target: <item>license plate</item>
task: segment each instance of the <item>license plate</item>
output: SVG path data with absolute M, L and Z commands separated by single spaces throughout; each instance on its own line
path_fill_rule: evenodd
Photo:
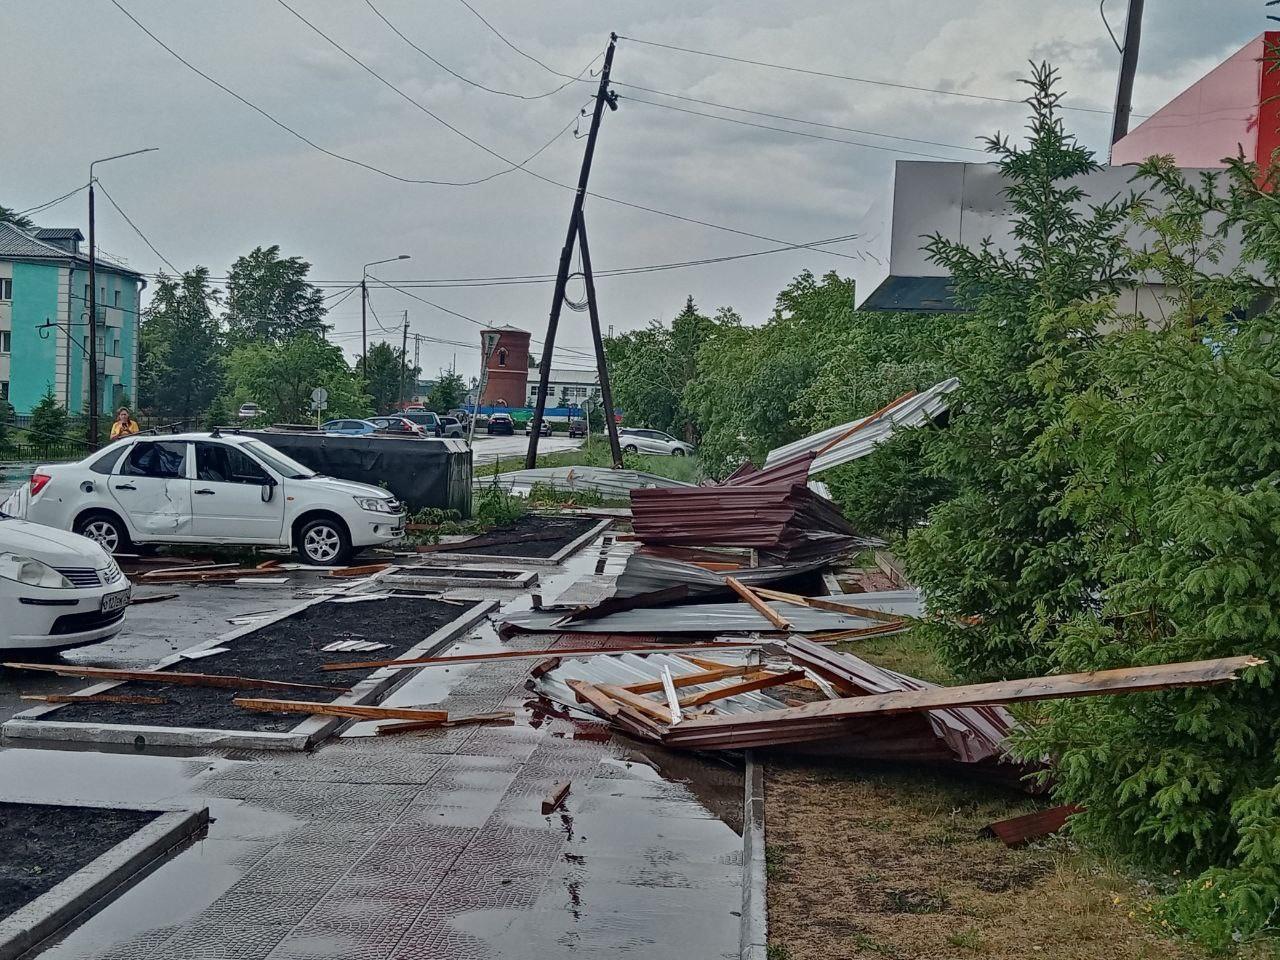
M 100 610 L 105 613 L 110 612 L 114 612 L 123 609 L 129 605 L 131 597 L 131 589 L 127 589 L 120 591 L 111 593 L 104 595 L 101 599 Z

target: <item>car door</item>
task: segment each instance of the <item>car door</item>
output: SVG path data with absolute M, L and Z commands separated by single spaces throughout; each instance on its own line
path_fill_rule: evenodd
M 636 433 L 637 445 L 641 453 L 660 454 L 666 452 L 657 432 L 650 430 L 641 430 Z
M 136 441 L 117 465 L 108 482 L 111 495 L 122 511 L 135 539 L 175 541 L 194 539 L 191 499 L 191 481 L 187 478 L 191 447 L 187 441 L 174 440 Z
M 282 534 L 285 498 L 278 489 L 278 482 L 255 460 L 233 445 L 211 441 L 195 441 L 195 478 L 192 484 L 192 505 L 196 535 L 202 540 L 210 542 L 280 543 Z

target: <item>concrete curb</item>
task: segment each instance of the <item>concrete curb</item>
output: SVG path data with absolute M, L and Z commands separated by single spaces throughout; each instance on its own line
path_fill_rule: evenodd
M 767 913 L 767 886 L 764 797 L 764 770 L 762 765 L 756 762 L 753 752 L 749 750 L 745 753 L 743 829 L 743 903 L 741 915 L 740 956 L 743 960 L 766 960 L 768 940 Z
M 36 719 L 57 710 L 62 705 L 50 705 L 23 712 L 0 727 L 5 740 L 69 741 L 164 746 L 188 746 L 229 749 L 308 750 L 349 722 L 343 717 L 310 716 L 291 730 L 283 732 L 48 721 Z M 500 604 L 497 599 L 477 603 L 401 654 L 401 660 L 427 656 L 453 641 Z M 330 704 L 377 704 L 403 683 L 415 671 L 383 668 L 373 672 Z M 184 653 L 219 645 L 274 623 L 333 597 L 320 597 L 283 611 L 278 615 L 190 648 Z M 121 684 L 112 682 L 90 686 L 84 693 L 104 693 Z M 184 661 L 181 653 L 159 660 L 156 669 Z
M 471 588 L 522 591 L 538 585 L 538 573 L 507 566 L 470 564 L 460 570 L 463 575 L 457 576 L 438 575 L 414 572 L 421 567 L 406 565 L 398 568 L 394 574 L 383 578 L 382 583 L 386 587 L 435 588 L 445 589 L 460 588 Z M 464 575 L 472 571 L 489 571 L 518 574 L 508 579 L 472 577 Z M 441 564 L 425 564 L 429 568 L 449 567 Z
M 555 554 L 546 558 L 497 555 L 473 554 L 441 551 L 423 555 L 468 563 L 489 563 L 503 565 L 511 565 L 556 566 L 614 524 L 614 518 L 606 518 L 598 523 L 562 548 Z
M 68 923 L 86 913 L 100 909 L 156 862 L 209 823 L 208 808 L 162 812 L 156 819 L 85 866 L 30 903 L 0 921 L 0 960 L 14 960 L 52 935 Z M 113 806 L 95 802 L 92 806 Z

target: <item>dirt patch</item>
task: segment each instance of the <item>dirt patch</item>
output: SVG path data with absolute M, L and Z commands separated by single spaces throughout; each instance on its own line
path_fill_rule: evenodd
M 0 802 L 0 904 L 0 920 L 29 903 L 158 817 L 156 812 Z
M 393 658 L 426 638 L 438 628 L 464 614 L 468 607 L 424 598 L 394 596 L 386 599 L 352 603 L 323 602 L 227 643 L 228 653 L 181 662 L 170 669 L 181 671 L 240 676 L 348 688 L 374 671 L 368 670 L 326 673 L 319 670 L 323 664 L 361 660 Z M 144 706 L 106 703 L 71 704 L 38 718 L 45 721 L 190 727 L 271 732 L 288 732 L 305 720 L 302 715 L 253 713 L 233 705 L 236 696 L 331 701 L 341 693 L 337 688 L 331 697 L 319 691 L 240 690 L 130 682 L 111 692 L 164 695 L 166 704 Z M 319 649 L 333 642 L 348 639 L 385 643 L 387 647 L 367 654 Z
M 400 572 L 402 576 L 445 578 L 482 579 L 487 580 L 510 581 L 518 579 L 521 575 L 521 571 L 504 571 L 473 569 L 465 567 L 444 567 L 406 566 Z
M 513 524 L 449 546 L 447 550 L 437 551 L 446 556 L 450 552 L 490 556 L 502 556 L 532 558 L 549 558 L 599 523 L 599 518 L 552 517 L 537 515 L 525 515 Z M 537 539 L 522 539 L 512 543 L 511 537 L 527 537 Z
M 892 768 L 863 766 L 858 772 L 843 766 L 773 760 L 767 765 L 766 816 L 770 957 L 784 960 L 834 960 L 838 958 L 973 958 L 1071 960 L 1191 960 L 1204 954 L 1162 936 L 1141 921 L 1148 903 L 1137 880 L 1103 864 L 1088 860 L 1061 838 L 1018 850 L 979 835 L 985 823 L 1032 810 L 1035 802 L 999 787 Z

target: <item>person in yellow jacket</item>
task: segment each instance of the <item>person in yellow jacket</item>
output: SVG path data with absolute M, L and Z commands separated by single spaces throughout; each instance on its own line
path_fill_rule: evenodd
M 112 441 L 139 434 L 139 424 L 131 417 L 129 409 L 123 406 L 117 413 L 116 419 L 111 428 L 110 437 Z

